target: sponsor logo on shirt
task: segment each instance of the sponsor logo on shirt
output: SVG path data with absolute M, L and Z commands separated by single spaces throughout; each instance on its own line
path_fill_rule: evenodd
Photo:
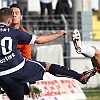
M 4 58 L 0 60 L 0 63 L 3 63 L 8 61 L 14 57 L 15 57 L 15 54 L 13 53 L 9 55 L 4 57 Z

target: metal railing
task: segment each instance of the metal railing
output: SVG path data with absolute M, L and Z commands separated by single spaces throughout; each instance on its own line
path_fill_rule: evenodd
M 43 16 L 37 15 L 32 14 L 31 16 L 30 14 L 26 20 L 22 20 L 22 23 L 23 27 L 27 27 L 28 30 L 30 32 L 31 31 L 32 33 L 35 29 L 37 32 L 36 34 L 38 35 L 39 30 L 43 30 L 45 32 L 50 32 L 52 30 L 58 31 L 59 30 L 66 30 L 67 32 L 67 23 L 64 15 L 63 14 L 57 15 L 48 15 L 50 16 L 46 15 Z M 27 23 L 27 25 L 27 26 L 26 25 L 26 24 L 23 23 Z

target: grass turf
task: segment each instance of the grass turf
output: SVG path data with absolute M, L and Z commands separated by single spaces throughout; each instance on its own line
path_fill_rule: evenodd
M 85 94 L 87 98 L 87 100 L 100 100 L 100 92 L 85 92 Z

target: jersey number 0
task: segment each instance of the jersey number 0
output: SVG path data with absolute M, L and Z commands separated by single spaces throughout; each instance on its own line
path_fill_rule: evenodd
M 11 54 L 12 48 L 12 41 L 11 37 L 4 37 L 1 41 L 2 54 L 5 55 L 9 54 L 10 52 Z M 6 47 L 6 41 L 8 41 L 8 47 Z

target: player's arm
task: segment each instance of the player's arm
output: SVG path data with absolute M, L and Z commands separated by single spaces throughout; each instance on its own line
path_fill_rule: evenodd
M 29 44 L 23 44 L 21 45 L 17 45 L 18 50 L 21 52 L 22 56 L 26 58 L 27 59 L 32 59 L 31 54 L 31 45 Z M 28 32 L 21 26 L 18 28 L 25 32 Z
M 63 35 L 67 34 L 67 32 L 63 30 L 60 31 L 54 34 L 52 34 L 44 36 L 37 36 L 29 34 L 26 33 L 25 35 L 25 32 L 24 32 L 20 30 L 18 30 L 19 32 L 18 38 L 19 40 L 19 45 L 20 43 L 25 44 L 29 44 L 27 43 L 32 44 L 34 44 L 34 42 L 40 44 L 46 43 L 51 41 L 62 36 Z M 20 33 L 21 31 L 21 35 Z
M 52 34 L 45 36 L 36 36 L 35 44 L 36 43 L 41 44 L 52 41 L 53 40 L 62 36 L 63 35 L 67 34 L 67 32 L 63 30 L 60 31 L 54 34 Z

